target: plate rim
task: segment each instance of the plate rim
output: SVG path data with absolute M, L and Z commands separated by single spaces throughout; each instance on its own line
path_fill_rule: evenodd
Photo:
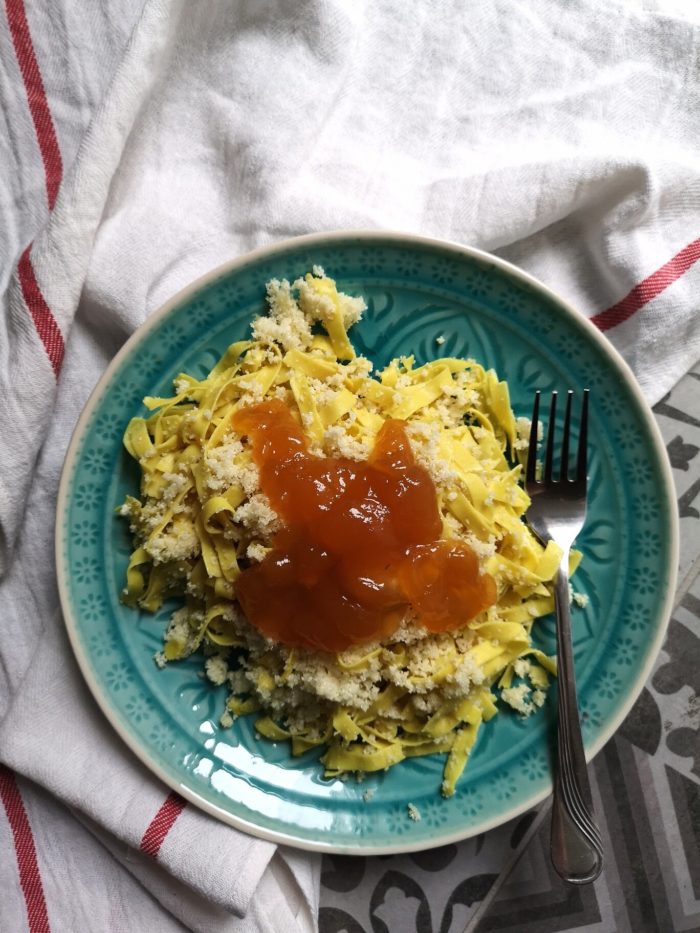
M 570 302 L 532 275 L 509 262 L 484 250 L 437 237 L 377 229 L 349 229 L 306 234 L 271 242 L 218 265 L 186 285 L 162 304 L 132 333 L 112 359 L 93 388 L 75 424 L 63 463 L 56 504 L 54 542 L 58 590 L 63 621 L 74 656 L 90 692 L 113 729 L 143 764 L 167 786 L 204 812 L 253 837 L 307 851 L 356 856 L 405 854 L 455 843 L 495 828 L 529 810 L 551 794 L 551 787 L 540 790 L 497 816 L 431 840 L 404 841 L 381 845 L 350 845 L 300 838 L 290 833 L 261 827 L 211 802 L 169 774 L 148 752 L 148 748 L 124 727 L 97 678 L 93 676 L 87 654 L 79 637 L 66 582 L 68 570 L 62 547 L 63 524 L 73 468 L 87 424 L 110 379 L 122 362 L 173 309 L 209 283 L 251 263 L 288 250 L 341 241 L 375 241 L 438 248 L 492 265 L 546 297 L 562 313 L 582 327 L 623 379 L 636 401 L 656 453 L 664 492 L 670 502 L 675 502 L 675 487 L 668 457 L 659 427 L 630 367 L 612 343 Z M 617 731 L 639 697 L 660 651 L 673 609 L 678 573 L 679 539 L 679 521 L 677 509 L 671 508 L 667 516 L 669 535 L 669 572 L 665 597 L 658 617 L 662 620 L 648 649 L 645 663 L 639 668 L 632 688 L 606 727 L 586 749 L 586 760 L 590 761 Z

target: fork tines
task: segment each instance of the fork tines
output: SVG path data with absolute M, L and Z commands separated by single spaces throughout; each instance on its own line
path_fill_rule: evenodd
M 574 479 L 569 480 L 569 455 L 573 390 L 567 390 L 566 407 L 561 450 L 560 467 L 558 482 L 586 483 L 589 390 L 584 388 L 580 419 L 579 440 Z M 542 482 L 548 485 L 557 481 L 553 478 L 554 444 L 555 426 L 558 392 L 552 391 Z M 526 483 L 531 484 L 536 482 L 536 457 L 539 422 L 540 390 L 535 393 L 529 443 L 526 474 Z

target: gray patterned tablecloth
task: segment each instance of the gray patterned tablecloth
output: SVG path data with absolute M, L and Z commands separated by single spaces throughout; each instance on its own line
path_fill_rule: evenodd
M 620 729 L 597 756 L 591 768 L 594 797 L 605 837 L 606 869 L 595 884 L 579 888 L 562 883 L 549 864 L 549 803 L 491 832 L 461 843 L 406 856 L 366 858 L 334 857 L 324 858 L 319 933 L 544 933 L 570 931 L 656 933 L 700 930 L 700 363 L 654 409 L 669 454 L 678 496 L 681 544 L 677 597 L 666 641 L 643 693 Z

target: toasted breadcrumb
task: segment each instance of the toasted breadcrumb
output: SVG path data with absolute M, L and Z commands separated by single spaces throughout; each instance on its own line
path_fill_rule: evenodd
M 526 718 L 534 711 L 534 705 L 530 702 L 531 692 L 527 684 L 523 683 L 509 688 L 504 688 L 501 692 L 501 698 L 510 706 Z
M 205 660 L 205 671 L 208 678 L 212 683 L 218 686 L 222 685 L 227 682 L 228 672 L 228 665 L 226 659 L 220 655 L 216 655 Z

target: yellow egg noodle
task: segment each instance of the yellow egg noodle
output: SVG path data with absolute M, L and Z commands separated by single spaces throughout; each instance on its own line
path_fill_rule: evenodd
M 328 777 L 382 770 L 408 757 L 447 752 L 442 791 L 448 797 L 463 770 L 481 724 L 498 712 L 493 687 L 501 687 L 501 698 L 526 716 L 542 704 L 555 661 L 533 648 L 530 635 L 534 620 L 553 610 L 552 581 L 562 553 L 554 543 L 543 548 L 522 520 L 530 500 L 519 483 L 530 422 L 513 417 L 506 383 L 471 359 L 441 358 L 417 367 L 412 355 L 395 359 L 374 378 L 370 361 L 356 355 L 347 333 L 365 309 L 364 301 L 339 293 L 333 281 L 318 268 L 295 283 L 274 280 L 267 285 L 268 314 L 252 322 L 252 339 L 232 344 L 204 380 L 178 374 L 172 398 L 145 398 L 151 417 L 131 419 L 124 435 L 125 448 L 141 467 L 141 498 L 128 497 L 119 512 L 129 519 L 136 546 L 128 564 L 124 601 L 154 613 L 169 596 L 184 596 L 184 606 L 173 614 L 156 661 L 161 666 L 202 649 L 208 679 L 231 690 L 221 724 L 229 727 L 236 717 L 260 710 L 256 731 L 271 741 L 290 740 L 294 756 L 324 745 L 322 760 Z M 236 602 L 236 579 L 242 568 L 264 558 L 279 522 L 262 491 L 250 449 L 230 427 L 232 412 L 267 398 L 281 398 L 297 416 L 315 454 L 365 460 L 385 419 L 404 419 L 416 459 L 430 471 L 436 487 L 444 537 L 467 541 L 497 585 L 497 603 L 465 626 L 441 634 L 431 634 L 409 618 L 385 642 L 359 645 L 338 654 L 289 647 L 269 640 L 245 620 Z M 574 553 L 572 572 L 581 557 Z

